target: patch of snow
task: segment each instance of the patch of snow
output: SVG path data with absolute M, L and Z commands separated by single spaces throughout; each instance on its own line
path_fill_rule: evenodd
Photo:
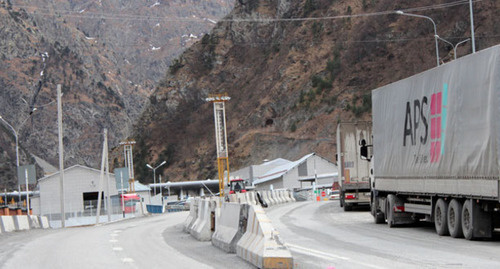
M 152 5 L 151 4 L 150 8 L 160 5 L 160 3 L 161 2 L 157 1 Z
M 214 24 L 217 24 L 217 21 L 207 18 L 204 18 L 204 20 Z
M 159 50 L 162 48 L 160 47 L 155 47 L 153 46 L 151 50 L 154 51 Z
M 92 37 L 88 37 L 86 36 L 84 37 L 88 40 L 93 40 L 96 38 Z
M 198 38 L 196 35 L 190 34 L 189 37 L 192 38 Z
M 79 11 L 80 14 L 86 11 L 84 10 L 86 9 L 83 9 Z
M 156 27 L 160 27 L 160 23 L 158 23 L 154 26 Z

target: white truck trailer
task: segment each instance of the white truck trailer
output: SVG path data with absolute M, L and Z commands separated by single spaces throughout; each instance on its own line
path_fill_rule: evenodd
M 337 127 L 337 163 L 339 170 L 339 182 L 340 190 L 339 194 L 340 206 L 344 208 L 344 211 L 350 211 L 355 206 L 361 205 L 370 206 L 370 168 L 369 163 L 361 158 L 360 145 L 370 145 L 372 137 L 372 122 L 361 121 L 363 122 L 339 123 Z M 366 150 L 371 150 L 367 146 Z
M 500 190 L 500 46 L 495 46 L 461 58 L 403 80 L 391 84 L 372 91 L 373 115 L 373 173 L 371 181 L 372 192 L 371 211 L 376 223 L 387 222 L 391 226 L 422 220 L 434 222 L 437 234 L 471 239 L 492 237 L 493 229 L 499 226 Z

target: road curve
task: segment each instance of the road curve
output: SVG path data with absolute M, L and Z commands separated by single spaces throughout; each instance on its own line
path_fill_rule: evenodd
M 4 234 L 0 234 L 0 268 L 86 268 L 229 268 L 253 268 L 249 264 L 239 258 L 234 254 L 228 254 L 212 246 L 210 242 L 201 242 L 197 241 L 182 231 L 182 225 L 189 212 L 179 212 L 126 220 L 106 225 L 60 229 L 48 230 L 37 230 Z

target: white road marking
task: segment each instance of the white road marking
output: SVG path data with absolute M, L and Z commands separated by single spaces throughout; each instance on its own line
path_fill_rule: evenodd
M 367 268 L 383 268 L 385 267 L 376 266 L 372 264 L 365 263 L 357 260 L 353 260 L 347 257 L 337 255 L 320 251 L 291 244 L 285 244 L 294 251 L 297 252 L 302 253 L 302 254 L 316 257 L 324 259 L 332 259 L 343 260 L 351 262 L 357 264 L 359 264 Z
M 114 239 L 109 240 L 110 243 L 115 243 L 119 241 L 115 239 Z
M 123 251 L 123 248 L 121 247 L 115 247 L 114 246 L 113 251 Z
M 127 263 L 132 263 L 135 261 L 131 258 L 124 258 L 123 257 L 122 262 Z
M 302 247 L 297 245 L 289 244 L 287 243 L 286 245 L 291 248 L 298 252 L 305 254 L 310 255 L 321 258 L 337 259 L 346 260 L 350 260 L 350 258 L 345 257 L 336 255 L 329 253 L 324 252 L 308 248 Z

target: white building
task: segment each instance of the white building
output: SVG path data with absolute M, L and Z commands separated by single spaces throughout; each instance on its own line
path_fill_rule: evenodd
M 331 188 L 332 184 L 338 177 L 337 165 L 313 153 L 305 156 L 294 162 L 282 162 L 283 164 L 274 167 L 256 178 L 253 182 L 257 190 L 279 189 L 283 189 L 283 188 L 292 190 L 310 188 L 315 183 L 318 188 Z
M 292 161 L 280 158 L 278 158 L 270 161 L 266 161 L 259 165 L 251 165 L 243 168 L 239 170 L 235 171 L 230 174 L 232 178 L 240 178 L 246 181 L 247 185 L 252 185 L 254 181 L 265 174 L 269 171 L 274 168 L 292 163 Z
M 75 165 L 64 170 L 64 211 L 69 214 L 81 214 L 85 211 L 96 210 L 97 204 L 101 171 L 99 170 L 79 165 Z M 61 213 L 60 205 L 61 201 L 60 196 L 60 173 L 58 172 L 44 177 L 38 180 L 39 196 L 31 198 L 33 214 L 40 215 L 57 215 Z M 110 174 L 108 180 L 105 173 L 102 185 L 102 192 L 101 197 L 103 198 L 101 207 L 106 208 L 106 202 L 104 199 L 107 195 L 106 191 L 109 189 L 109 194 L 116 197 L 118 193 L 116 186 L 114 174 Z

